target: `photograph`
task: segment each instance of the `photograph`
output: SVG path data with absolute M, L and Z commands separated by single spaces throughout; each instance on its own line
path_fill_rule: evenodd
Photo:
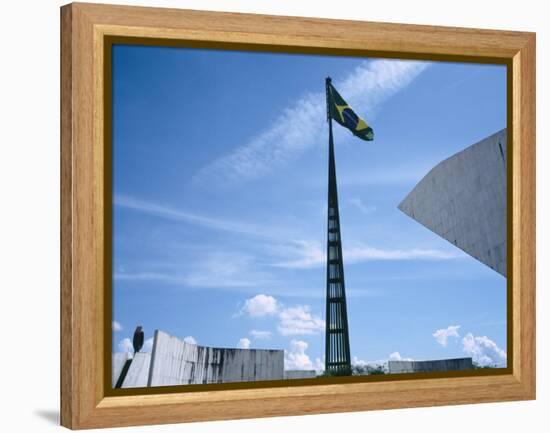
M 379 375 L 388 381 L 403 374 L 481 374 L 509 367 L 507 258 L 508 180 L 508 75 L 507 64 L 271 52 L 245 50 L 116 43 L 112 45 L 108 97 L 110 102 L 111 220 L 111 367 L 112 389 L 212 384 L 306 380 L 314 384 L 328 377 Z
M 549 424 L 550 391 L 543 360 L 550 359 L 544 329 L 550 329 L 549 276 L 544 273 L 550 254 L 544 211 L 550 201 L 545 185 L 550 183 L 550 147 L 535 143 L 546 136 L 545 85 L 550 30 L 544 3 L 531 0 L 512 8 L 495 0 L 464 2 L 453 9 L 444 2 L 351 2 L 175 0 L 83 1 L 32 0 L 28 2 L 4 2 L 4 104 L 2 176 L 4 210 L 3 327 L 7 351 L 2 360 L 7 401 L 0 425 L 5 432 L 103 431 L 107 433 L 338 433 L 342 430 L 416 433 L 539 432 L 533 426 Z

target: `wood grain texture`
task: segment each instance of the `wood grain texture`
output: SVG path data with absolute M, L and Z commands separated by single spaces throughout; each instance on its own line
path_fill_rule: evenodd
M 84 428 L 336 412 L 528 399 L 535 398 L 535 36 L 531 33 L 269 16 L 86 4 L 70 4 L 61 9 L 61 100 L 61 422 L 66 428 Z M 107 397 L 104 380 L 104 342 L 105 328 L 104 293 L 105 189 L 104 165 L 103 50 L 106 36 L 129 36 L 204 43 L 231 44 L 249 49 L 333 53 L 353 55 L 381 55 L 389 57 L 466 60 L 512 64 L 511 169 L 512 174 L 511 239 L 512 296 L 510 306 L 513 318 L 511 331 L 513 362 L 510 374 L 499 375 L 304 386 Z
M 535 353 L 536 310 L 535 280 L 536 276 L 535 243 L 536 218 L 535 197 L 535 159 L 536 155 L 535 140 L 536 129 L 535 120 L 535 37 L 529 39 L 513 60 L 513 173 L 512 177 L 513 187 L 513 231 L 512 235 L 514 252 L 513 259 L 513 311 L 514 335 L 513 339 L 514 353 L 514 374 L 524 387 L 525 391 L 535 398 L 535 376 L 536 364 Z
M 60 163 L 61 171 L 60 175 L 61 185 L 61 217 L 60 238 L 61 252 L 60 263 L 61 291 L 60 295 L 61 327 L 61 372 L 60 376 L 61 402 L 61 424 L 71 428 L 72 422 L 71 417 L 66 415 L 73 413 L 74 401 L 77 397 L 74 386 L 72 369 L 73 361 L 73 350 L 72 341 L 73 333 L 72 310 L 72 215 L 72 117 L 72 12 L 71 8 L 62 8 L 61 13 L 61 81 L 60 85 L 61 93 L 61 159 Z

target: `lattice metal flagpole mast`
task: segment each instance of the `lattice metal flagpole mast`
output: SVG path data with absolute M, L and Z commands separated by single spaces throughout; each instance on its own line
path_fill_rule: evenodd
M 329 155 L 328 178 L 328 212 L 327 237 L 326 315 L 325 370 L 328 375 L 351 375 L 351 363 L 344 277 L 338 200 L 335 163 L 332 124 L 332 119 L 330 113 L 331 89 L 331 78 L 327 76 L 326 81 L 327 115 L 327 120 L 329 124 Z

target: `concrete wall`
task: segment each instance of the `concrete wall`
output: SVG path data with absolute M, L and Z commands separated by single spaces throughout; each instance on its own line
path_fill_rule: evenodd
M 388 370 L 389 374 L 423 372 L 439 372 L 463 370 L 469 370 L 473 369 L 472 358 L 458 358 L 454 359 L 435 360 L 419 361 L 388 361 Z
M 315 370 L 285 370 L 284 373 L 284 379 L 297 379 L 310 378 L 314 378 L 318 375 L 317 374 Z
M 133 358 L 125 378 L 122 384 L 122 388 L 143 387 L 147 387 L 151 357 L 151 353 L 144 353 L 140 352 L 135 354 Z
M 158 330 L 155 332 L 148 383 L 149 386 L 232 382 L 269 380 L 283 380 L 284 360 L 284 351 L 278 350 L 234 349 L 205 347 L 188 343 Z
M 506 263 L 506 159 L 507 131 L 503 129 L 443 161 L 437 165 L 424 177 L 398 206 L 400 210 L 481 262 L 503 275 L 507 276 Z
M 128 353 L 124 352 L 119 353 L 112 354 L 112 368 L 111 366 L 112 374 L 112 386 L 115 386 L 121 373 L 125 363 L 128 358 Z

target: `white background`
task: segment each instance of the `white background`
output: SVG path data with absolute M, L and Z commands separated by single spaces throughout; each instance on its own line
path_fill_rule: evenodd
M 0 230 L 1 346 L 0 366 L 1 408 L 0 425 L 4 431 L 58 431 L 59 386 L 59 7 L 62 3 L 56 0 L 20 1 L 0 2 L 1 31 L 0 105 L 2 109 L 0 125 L 0 196 L 2 207 Z M 549 59 L 550 55 L 548 13 L 544 1 L 406 1 L 384 1 L 350 0 L 338 1 L 216 0 L 148 1 L 120 1 L 127 4 L 317 17 L 533 31 L 537 31 L 537 142 L 537 148 L 538 292 L 538 401 L 280 418 L 132 428 L 126 431 L 171 432 L 305 432 L 363 431 L 370 432 L 477 432 L 548 431 L 549 387 L 548 360 L 549 274 L 543 265 L 550 263 L 547 243 L 549 239 L 547 220 L 550 197 L 544 186 L 549 182 L 550 157 L 547 144 L 549 111 L 548 104 Z M 457 127 L 465 127 L 457 118 Z

